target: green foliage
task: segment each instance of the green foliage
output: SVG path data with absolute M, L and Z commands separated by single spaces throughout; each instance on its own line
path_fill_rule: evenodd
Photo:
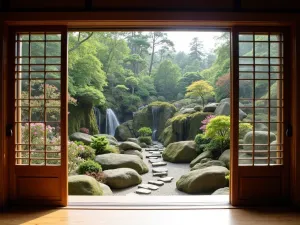
M 97 156 L 98 155 L 104 154 L 109 152 L 107 150 L 109 142 L 105 136 L 99 136 L 97 137 L 92 137 L 92 143 L 90 145 L 94 150 L 95 148 L 95 152 Z
M 230 178 L 230 174 L 229 174 L 225 176 L 225 178 L 229 183 Z
M 216 139 L 211 139 L 209 143 L 205 146 L 204 151 L 208 151 L 212 152 L 214 158 L 218 158 L 224 151 L 230 148 L 230 141 L 229 139 L 215 138 Z
M 112 145 L 108 145 L 105 150 L 105 153 L 114 153 L 119 154 L 120 152 L 118 147 Z
M 170 108 L 174 110 L 175 111 L 176 111 L 176 107 L 172 104 L 167 102 L 157 101 L 155 101 L 149 104 L 150 108 L 151 107 L 155 106 L 154 107 L 166 108 Z
M 125 83 L 131 88 L 132 92 L 133 95 L 134 93 L 134 91 L 137 86 L 138 86 L 139 82 L 137 78 L 133 76 L 129 76 L 131 77 L 127 77 L 125 80 Z
M 205 103 L 205 98 L 209 96 L 213 96 L 214 94 L 214 88 L 205 81 L 203 80 L 199 80 L 201 81 L 196 81 L 192 83 L 192 84 L 187 87 L 186 97 L 190 97 L 195 98 L 201 97 L 203 108 Z
M 198 73 L 200 72 L 187 72 L 178 80 L 177 87 L 178 92 L 182 94 L 183 96 L 181 97 L 184 97 L 185 91 L 186 93 L 186 88 L 194 82 L 197 81 L 202 80 L 202 76 Z
M 84 145 L 83 143 L 79 144 L 76 142 L 77 145 L 80 145 L 84 147 L 84 150 L 79 152 L 78 156 L 85 160 L 94 160 L 96 155 L 95 154 L 95 149 L 94 149 L 89 146 Z
M 163 96 L 168 100 L 171 100 L 176 99 L 177 93 L 176 87 L 177 83 L 181 76 L 181 73 L 179 67 L 175 64 L 173 64 L 170 60 L 166 60 L 161 63 L 156 71 L 155 70 L 154 77 L 154 82 L 158 95 Z
M 83 145 L 79 145 L 74 142 L 68 142 L 68 173 L 69 175 L 74 173 L 77 169 L 79 165 L 83 162 L 84 162 L 84 159 L 80 157 L 79 156 L 80 153 L 84 151 L 84 147 Z
M 151 136 L 152 132 L 151 128 L 149 127 L 143 127 L 139 129 L 138 132 L 139 136 L 145 137 L 146 136 Z
M 198 134 L 196 135 L 194 140 L 196 145 L 196 149 L 199 155 L 200 154 L 204 151 L 204 150 L 206 146 L 206 143 L 207 145 L 210 141 L 210 139 L 206 138 L 205 138 L 204 134 Z
M 140 143 L 144 143 L 148 145 L 151 145 L 152 144 L 152 140 L 151 136 L 140 136 L 138 139 Z
M 78 174 L 83 174 L 90 173 L 94 172 L 97 173 L 102 171 L 102 168 L 100 164 L 96 163 L 97 162 L 90 160 L 86 160 L 88 161 L 83 162 L 79 165 L 78 170 L 77 169 Z

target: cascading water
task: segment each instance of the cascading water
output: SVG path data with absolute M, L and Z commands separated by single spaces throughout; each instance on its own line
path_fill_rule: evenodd
M 109 109 L 106 110 L 106 134 L 108 134 L 114 136 L 116 128 L 120 125 L 120 124 L 113 110 L 109 108 Z
M 153 123 L 152 131 L 153 129 L 152 136 L 152 140 L 155 141 L 157 140 L 156 133 L 157 135 L 158 124 L 159 120 L 158 122 L 158 117 L 159 107 L 157 107 L 153 106 L 152 109 L 152 120 L 153 118 L 152 125 Z
M 100 134 L 101 132 L 101 114 L 100 110 L 96 107 L 93 108 L 96 119 L 98 130 Z

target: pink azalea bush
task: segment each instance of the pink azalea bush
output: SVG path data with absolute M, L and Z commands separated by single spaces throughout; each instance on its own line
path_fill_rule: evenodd
M 216 117 L 214 116 L 216 115 L 208 115 L 201 123 L 203 124 L 200 128 L 201 131 L 205 132 L 206 131 L 206 127 L 208 123 L 209 125 L 210 120 Z
M 80 132 L 84 133 L 89 134 L 89 129 L 87 128 L 82 127 L 81 129 L 80 127 Z

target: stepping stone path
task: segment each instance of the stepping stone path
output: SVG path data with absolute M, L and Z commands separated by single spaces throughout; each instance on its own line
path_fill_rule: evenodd
M 159 172 L 157 173 L 153 173 L 153 176 L 157 176 L 162 177 L 162 176 L 166 176 L 169 174 L 166 172 Z
M 167 163 L 162 161 L 163 162 L 158 162 L 152 163 L 152 167 L 153 165 L 154 167 L 157 166 L 163 166 L 167 165 Z
M 163 186 L 164 184 L 164 182 L 162 181 L 151 180 L 147 182 L 150 184 L 151 184 L 159 186 Z
M 170 182 L 175 178 L 171 177 L 162 177 L 164 178 L 159 178 L 158 181 L 162 181 L 168 183 Z
M 151 192 L 151 190 L 142 188 L 138 188 L 135 192 L 135 193 L 142 194 L 150 194 Z
M 161 162 L 161 159 L 157 159 L 159 158 L 155 159 L 149 159 L 149 161 L 150 163 Z
M 165 167 L 161 167 L 163 168 L 153 168 L 152 171 L 153 173 L 157 173 L 168 172 L 168 169 Z
M 138 188 L 146 189 L 153 190 L 157 190 L 160 188 L 158 186 L 150 184 L 141 184 L 137 186 L 139 187 Z
M 146 155 L 146 158 L 153 157 L 161 158 L 162 157 L 160 153 L 154 153 L 156 154 Z

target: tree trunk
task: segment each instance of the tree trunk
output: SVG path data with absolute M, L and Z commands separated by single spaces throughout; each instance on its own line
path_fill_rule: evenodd
M 202 105 L 204 109 L 204 103 L 205 105 L 204 98 L 203 96 L 202 96 L 200 96 L 202 100 Z

